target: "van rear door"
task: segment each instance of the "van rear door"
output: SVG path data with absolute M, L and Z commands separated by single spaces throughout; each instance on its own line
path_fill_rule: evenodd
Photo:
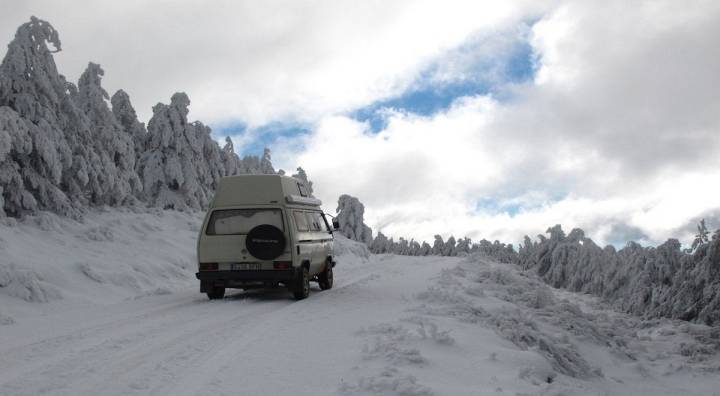
M 244 209 L 216 209 L 210 214 L 202 236 L 198 253 L 200 262 L 237 263 L 259 261 L 246 250 L 246 236 L 255 226 L 267 224 L 276 227 L 287 235 L 282 210 L 278 208 L 260 208 Z

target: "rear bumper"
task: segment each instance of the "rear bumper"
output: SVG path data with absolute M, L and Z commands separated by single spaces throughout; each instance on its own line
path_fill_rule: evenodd
M 284 270 L 225 271 L 201 271 L 195 273 L 195 277 L 200 280 L 200 288 L 205 290 L 204 286 L 241 287 L 249 283 L 264 282 L 281 282 L 285 283 L 290 282 L 296 279 L 296 270 L 292 268 Z

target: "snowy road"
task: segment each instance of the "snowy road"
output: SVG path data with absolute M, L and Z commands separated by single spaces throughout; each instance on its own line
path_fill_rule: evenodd
M 335 392 L 342 377 L 347 374 L 347 361 L 359 347 L 353 335 L 365 322 L 393 319 L 402 314 L 404 305 L 395 303 L 423 289 L 425 280 L 438 271 L 433 263 L 424 262 L 403 269 L 382 270 L 386 263 L 369 264 L 360 268 L 338 268 L 337 284 L 333 290 L 322 292 L 315 288 L 309 300 L 294 302 L 284 290 L 231 293 L 223 301 L 210 301 L 193 287 L 185 292 L 147 297 L 102 307 L 87 307 L 25 320 L 21 323 L 3 327 L 0 333 L 0 395 L 69 394 L 207 394 L 211 391 L 232 394 L 325 394 Z
M 14 325 L 0 327 L 0 395 L 129 395 L 322 395 L 355 394 L 406 395 L 568 394 L 614 395 L 618 394 L 713 395 L 718 376 L 716 360 L 697 361 L 694 365 L 674 347 L 678 340 L 688 340 L 690 331 L 670 322 L 635 328 L 633 319 L 595 309 L 591 300 L 578 299 L 572 304 L 560 300 L 574 296 L 546 288 L 530 290 L 532 283 L 511 267 L 488 262 L 472 262 L 458 258 L 419 258 L 379 255 L 363 265 L 337 266 L 335 288 L 321 293 L 316 287 L 308 300 L 294 302 L 285 291 L 233 292 L 222 301 L 210 301 L 193 287 L 172 294 L 149 296 L 104 306 L 92 305 L 24 319 Z

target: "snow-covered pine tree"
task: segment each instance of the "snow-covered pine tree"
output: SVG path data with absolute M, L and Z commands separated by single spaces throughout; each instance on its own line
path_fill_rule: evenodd
M 357 241 L 362 242 L 370 246 L 373 240 L 372 235 L 372 230 L 364 222 L 364 205 L 355 197 L 344 194 L 339 197 L 338 206 L 336 210 L 337 216 L 340 226 L 340 232 L 348 238 Z
M 312 198 L 313 194 L 313 183 L 309 180 L 307 175 L 305 171 L 302 167 L 298 167 L 297 170 L 297 174 L 294 174 L 291 176 L 303 182 L 308 192 L 308 193 Z
M 432 251 L 432 248 L 427 242 L 423 241 L 418 255 L 425 256 L 430 255 Z
M 445 256 L 455 256 L 457 255 L 455 250 L 456 246 L 456 241 L 454 237 L 455 236 L 450 236 L 443 246 L 442 255 Z
M 108 107 L 106 101 L 110 97 L 100 84 L 104 72 L 100 65 L 91 62 L 81 76 L 78 85 L 78 92 L 74 99 L 77 106 L 87 117 L 93 138 L 92 142 L 102 165 L 103 172 L 99 177 L 94 203 L 99 204 L 117 205 L 125 203 L 133 203 L 141 190 L 142 186 L 135 170 L 135 159 L 136 155 L 133 138 L 118 121 L 113 113 Z
M 703 218 L 697 226 L 698 233 L 696 234 L 691 246 L 689 252 L 694 252 L 701 245 L 705 244 L 709 242 L 709 237 L 708 239 L 709 232 L 707 229 L 704 218 Z
M 382 232 L 378 232 L 377 236 L 375 237 L 370 246 L 371 252 L 377 254 L 388 253 L 388 239 Z
M 153 107 L 153 116 L 148 125 L 148 137 L 146 149 L 140 159 L 138 167 L 144 186 L 144 196 L 151 205 L 182 210 L 188 208 L 198 209 L 207 207 L 219 180 L 225 174 L 220 147 L 210 136 L 210 129 L 199 122 L 188 123 L 187 117 L 190 101 L 185 93 L 177 93 L 172 96 L 170 105 L 159 103 Z
M 434 241 L 431 252 L 432 255 L 436 255 L 440 256 L 443 255 L 444 247 L 444 242 L 442 236 L 438 234 L 434 236 Z
M 271 161 L 271 156 L 269 148 L 265 147 L 262 158 L 260 161 L 260 174 L 276 174 Z
M 11 147 L 2 162 L 0 184 L 3 188 L 3 211 L 15 216 L 42 209 L 76 217 L 80 215 L 79 207 L 90 201 L 97 185 L 90 185 L 103 170 L 89 162 L 98 157 L 92 148 L 85 147 L 92 139 L 87 119 L 76 107 L 68 92 L 74 92 L 74 86 L 58 73 L 52 54 L 62 50 L 58 32 L 47 22 L 32 16 L 30 21 L 19 27 L 0 66 L 0 107 L 5 107 L 1 114 L 5 137 L 11 136 Z
M 239 174 L 242 170 L 241 166 L 241 162 L 234 149 L 234 145 L 232 140 L 228 135 L 225 140 L 225 144 L 222 150 L 221 155 L 224 168 L 225 172 L 225 176 L 230 176 Z
M 131 103 L 129 96 L 125 91 L 121 89 L 116 92 L 110 99 L 113 113 L 116 119 L 123 128 L 126 134 L 132 137 L 135 154 L 135 160 L 138 161 L 145 149 L 147 137 L 147 131 L 144 124 L 139 121 L 135 110 Z
M 409 255 L 409 242 L 405 239 L 402 237 L 400 237 L 398 242 L 394 249 L 393 253 L 400 255 Z
M 32 212 L 38 208 L 38 203 L 33 194 L 33 189 L 26 189 L 25 180 L 31 178 L 43 184 L 38 187 L 44 188 L 58 196 L 55 200 L 48 196 L 47 202 L 64 203 L 65 208 L 71 206 L 65 196 L 56 186 L 60 178 L 59 167 L 55 176 L 50 173 L 50 179 L 38 173 L 46 170 L 49 164 L 59 164 L 55 158 L 56 152 L 52 149 L 44 153 L 48 156 L 47 160 L 37 151 L 33 141 L 33 136 L 39 137 L 40 133 L 35 125 L 22 118 L 12 108 L 5 106 L 0 106 L 0 217 L 7 215 L 18 216 L 25 212 Z M 39 169 L 32 168 L 34 163 Z
M 409 244 L 409 250 L 408 254 L 412 256 L 418 256 L 420 252 L 421 248 L 420 244 L 412 238 Z
M 458 239 L 457 244 L 455 249 L 456 253 L 456 255 L 466 255 L 469 253 L 472 243 L 470 239 L 466 237 Z

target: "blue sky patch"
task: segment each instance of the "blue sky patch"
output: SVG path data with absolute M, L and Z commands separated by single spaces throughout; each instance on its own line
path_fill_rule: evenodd
M 505 213 L 512 217 L 522 212 L 539 210 L 545 206 L 554 204 L 567 198 L 568 193 L 555 192 L 557 193 L 543 194 L 534 199 L 519 199 L 511 197 L 505 198 L 487 196 L 476 200 L 474 211 L 481 214 L 495 215 Z
M 368 123 L 372 132 L 379 132 L 386 128 L 390 110 L 429 116 L 448 109 L 458 98 L 481 95 L 492 95 L 495 100 L 503 101 L 511 99 L 508 89 L 508 85 L 524 83 L 533 79 L 536 71 L 536 56 L 527 38 L 530 25 L 522 25 L 517 31 L 500 33 L 490 36 L 471 39 L 461 46 L 450 51 L 431 64 L 420 73 L 413 84 L 399 96 L 381 100 L 364 107 L 351 111 L 347 115 L 359 121 Z M 310 127 L 292 123 L 274 122 L 250 131 L 242 122 L 232 125 L 221 125 L 214 129 L 213 137 L 223 142 L 228 134 L 240 141 L 246 141 L 242 147 L 235 147 L 239 154 L 261 154 L 264 147 L 271 147 L 279 140 L 309 133 Z
M 488 43 L 488 39 L 473 41 L 453 51 L 424 70 L 413 85 L 400 96 L 376 102 L 366 107 L 353 111 L 349 115 L 357 120 L 368 123 L 373 132 L 379 132 L 387 126 L 387 109 L 429 116 L 448 109 L 456 99 L 469 96 L 490 95 L 501 101 L 509 99 L 508 85 L 522 83 L 533 80 L 536 70 L 536 56 L 527 40 L 523 37 L 501 45 L 498 53 L 486 50 L 485 45 L 494 47 L 498 45 Z
M 226 136 L 230 136 L 237 141 L 245 141 L 242 146 L 235 145 L 235 151 L 239 156 L 252 155 L 258 156 L 263 154 L 264 147 L 268 147 L 272 150 L 276 142 L 285 138 L 291 138 L 310 133 L 310 129 L 308 126 L 291 123 L 273 122 L 254 129 L 248 129 L 246 125 L 240 123 L 233 125 L 221 125 L 217 129 L 213 128 L 212 137 L 221 142 L 224 142 Z

